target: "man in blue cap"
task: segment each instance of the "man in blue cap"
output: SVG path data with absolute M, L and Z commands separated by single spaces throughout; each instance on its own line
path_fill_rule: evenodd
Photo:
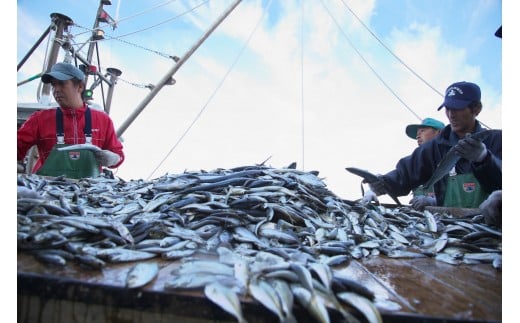
M 502 130 L 489 130 L 486 138 L 481 141 L 470 136 L 485 130 L 476 118 L 482 110 L 481 94 L 480 87 L 474 83 L 463 81 L 451 84 L 446 90 L 443 103 L 439 106 L 438 110 L 445 109 L 449 123 L 438 136 L 416 148 L 412 154 L 399 160 L 394 170 L 379 176 L 379 180 L 369 184 L 371 190 L 377 195 L 387 194 L 389 190 L 393 196 L 405 196 L 414 188 L 424 184 L 431 178 L 439 163 L 452 147 L 459 158 L 451 171 L 434 184 L 434 189 L 437 200 L 437 205 L 446 207 L 477 208 L 494 190 L 501 190 L 502 184 Z
M 17 137 L 17 153 L 18 165 L 23 165 L 23 160 L 28 150 L 33 146 L 37 146 L 39 158 L 31 172 L 46 176 L 58 176 L 63 175 L 70 178 L 94 177 L 100 175 L 102 167 L 117 168 L 124 160 L 123 146 L 116 134 L 112 120 L 105 112 L 90 108 L 83 100 L 83 92 L 85 88 L 85 75 L 80 69 L 69 63 L 62 62 L 54 64 L 51 69 L 41 77 L 42 82 L 51 84 L 54 98 L 59 106 L 34 112 L 30 116 L 18 130 Z

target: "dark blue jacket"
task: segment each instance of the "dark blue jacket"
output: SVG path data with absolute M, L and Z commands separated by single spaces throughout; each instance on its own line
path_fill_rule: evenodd
M 383 179 L 387 184 L 389 188 L 395 196 L 403 196 L 408 194 L 413 189 L 427 182 L 432 175 L 438 164 L 452 146 L 456 145 L 459 139 L 457 135 L 451 131 L 451 126 L 447 125 L 438 136 L 416 148 L 412 154 L 399 160 L 395 169 L 384 175 Z M 502 130 L 493 130 L 489 136 L 483 141 L 486 146 L 489 153 L 483 162 L 477 164 L 461 158 L 456 165 L 456 170 L 457 174 L 461 174 L 473 172 L 483 189 L 489 193 L 502 188 Z M 447 176 L 446 176 L 434 185 L 438 205 L 443 205 L 444 198 L 446 190 Z M 483 129 L 477 120 L 474 133 L 482 131 Z

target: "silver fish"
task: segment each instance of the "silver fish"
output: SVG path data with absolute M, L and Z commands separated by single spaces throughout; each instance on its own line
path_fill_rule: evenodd
M 375 306 L 373 302 L 364 297 L 352 292 L 341 292 L 337 293 L 337 297 L 341 300 L 352 306 L 360 311 L 365 317 L 369 323 L 382 323 L 383 321 L 378 309 Z
M 248 285 L 249 285 L 249 275 L 250 277 L 249 263 L 244 259 L 239 259 L 234 265 L 234 275 L 240 285 L 240 287 L 246 290 Z
M 456 259 L 453 255 L 446 253 L 443 252 L 438 254 L 435 257 L 436 260 L 439 261 L 453 265 L 459 265 L 463 262 L 459 259 Z
M 251 296 L 272 312 L 279 318 L 280 322 L 283 322 L 285 315 L 284 316 L 282 305 L 275 290 L 270 284 L 263 280 L 257 279 L 253 279 L 249 285 L 249 292 Z
M 137 288 L 145 285 L 152 281 L 157 275 L 159 271 L 159 265 L 155 262 L 150 263 L 140 262 L 133 266 L 129 271 L 126 278 L 126 287 L 131 288 Z
M 259 239 L 254 233 L 243 227 L 235 227 L 233 236 L 236 240 L 244 242 L 249 242 L 253 243 L 263 249 L 268 247 L 269 245 L 265 242 Z
M 321 323 L 330 323 L 330 318 L 327 310 L 325 306 L 321 300 L 316 297 L 313 293 L 306 288 L 298 284 L 291 284 L 290 286 L 293 294 L 298 301 L 303 307 L 307 309 L 316 320 Z
M 242 312 L 240 301 L 236 293 L 230 288 L 224 286 L 218 282 L 214 282 L 205 286 L 204 291 L 206 297 L 219 306 L 224 310 L 232 315 L 237 319 L 239 323 L 245 323 L 247 322 Z
M 99 147 L 91 144 L 85 144 L 78 144 L 70 145 L 62 147 L 57 148 L 58 151 L 66 151 L 83 149 L 84 150 L 99 151 L 103 150 Z
M 292 313 L 294 302 L 294 297 L 292 293 L 289 284 L 285 281 L 280 279 L 276 279 L 270 282 L 273 287 L 280 300 L 281 306 L 286 318 L 284 322 L 297 322 Z
M 346 170 L 350 172 L 363 178 L 363 182 L 369 183 L 373 183 L 378 181 L 380 180 L 378 176 L 367 171 L 368 170 L 361 169 L 354 167 L 347 167 Z M 393 195 L 385 184 L 385 193 L 389 195 L 394 201 L 397 205 L 401 206 L 401 204 L 397 196 Z
M 323 263 L 316 262 L 314 263 L 309 264 L 310 269 L 320 278 L 321 283 L 325 286 L 327 290 L 331 291 L 331 285 L 333 274 L 331 268 Z
M 186 249 L 182 250 L 170 250 L 165 252 L 161 254 L 162 259 L 170 260 L 183 259 L 183 258 L 191 256 L 197 252 L 197 250 L 195 249 Z
M 216 275 L 223 275 L 234 276 L 234 267 L 221 263 L 217 261 L 203 260 L 197 260 L 184 263 L 178 268 L 178 274 L 183 275 L 183 274 L 204 273 L 210 273 Z
M 59 255 L 58 254 L 46 253 L 41 252 L 41 253 L 38 252 L 34 254 L 35 259 L 36 259 L 42 262 L 56 265 L 61 266 L 66 266 L 67 263 L 66 259 Z
M 311 272 L 303 265 L 296 263 L 291 263 L 290 266 L 291 270 L 293 270 L 297 275 L 300 281 L 299 281 L 301 285 L 312 293 L 314 289 L 313 286 L 313 281 Z
M 157 255 L 153 253 L 136 250 L 119 248 L 111 248 L 109 249 L 101 249 L 97 252 L 97 256 L 101 258 L 106 259 L 112 262 L 118 263 L 119 262 L 129 262 L 133 261 L 144 260 L 156 257 Z
M 454 167 L 461 157 L 457 154 L 453 146 L 439 163 L 437 167 L 431 177 L 422 187 L 423 189 L 428 190 L 436 183 L 449 173 L 452 168 Z M 491 133 L 491 130 L 483 130 L 483 131 L 473 134 L 469 137 L 482 141 L 488 137 Z
M 425 210 L 423 214 L 425 214 L 424 215 L 429 232 L 433 232 L 434 233 L 438 231 L 438 227 L 436 221 L 436 220 L 433 214 L 427 210 Z
M 207 285 L 216 281 L 230 288 L 234 288 L 237 284 L 236 278 L 228 275 L 218 275 L 207 273 L 187 273 L 189 274 L 176 275 L 169 280 L 165 281 L 164 288 L 168 290 L 184 289 L 188 290 L 197 289 L 202 289 Z
M 102 260 L 95 256 L 90 254 L 77 254 L 79 255 L 75 255 L 75 259 L 82 264 L 97 269 L 101 269 L 106 266 L 106 263 Z

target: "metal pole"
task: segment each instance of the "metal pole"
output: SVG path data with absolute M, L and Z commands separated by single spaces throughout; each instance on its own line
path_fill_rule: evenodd
M 95 43 L 98 41 L 94 39 L 95 33 L 99 26 L 99 18 L 102 12 L 104 11 L 103 6 L 103 1 L 101 0 L 100 1 L 96 16 L 93 26 L 93 31 L 91 36 L 86 60 L 87 60 L 87 68 L 91 65 L 94 48 Z M 86 73 L 85 78 L 85 84 L 87 84 L 88 77 L 88 73 Z
M 17 86 L 20 86 L 36 79 L 40 78 L 43 74 L 44 73 L 39 73 L 25 80 L 18 83 L 17 82 Z
M 52 46 L 48 59 L 45 73 L 50 71 L 51 67 L 56 63 L 61 45 L 60 41 L 63 35 L 63 31 L 69 27 L 74 22 L 70 18 L 64 15 L 56 13 L 51 13 L 51 17 L 56 26 L 56 31 L 54 36 L 54 40 Z M 50 96 L 51 88 L 51 84 L 43 84 L 42 91 L 42 96 Z
M 70 50 L 72 55 L 78 59 L 83 63 L 88 66 L 90 65 L 90 61 L 82 56 L 82 55 L 71 47 Z M 109 84 L 110 84 L 110 80 L 103 75 L 100 71 L 96 71 L 96 73 L 95 73 L 100 79 Z
M 19 71 L 19 70 L 34 51 L 41 43 L 43 40 L 50 32 L 52 24 L 44 31 L 44 32 L 33 46 L 26 55 L 20 62 L 17 66 L 17 71 Z
M 128 127 L 144 109 L 148 103 L 152 100 L 163 87 L 163 86 L 169 82 L 172 77 L 177 71 L 195 51 L 209 36 L 218 26 L 236 7 L 242 0 L 238 0 L 227 9 L 227 10 L 210 28 L 202 37 L 172 68 L 159 82 L 143 100 L 125 122 L 119 128 L 116 133 L 119 138 Z
M 123 73 L 119 70 L 114 68 L 107 68 L 108 73 L 109 72 L 110 76 L 110 80 L 109 87 L 107 95 L 107 103 L 105 109 L 105 111 L 108 115 L 110 112 L 111 103 L 115 85 L 117 84 L 117 81 L 118 77 Z

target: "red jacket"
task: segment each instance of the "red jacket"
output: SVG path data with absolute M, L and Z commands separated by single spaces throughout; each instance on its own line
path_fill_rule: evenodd
M 22 161 L 25 157 L 27 152 L 33 145 L 37 146 L 39 158 L 33 169 L 33 173 L 37 171 L 44 163 L 50 152 L 57 142 L 56 135 L 56 108 L 35 111 L 18 130 L 17 137 L 17 160 Z M 91 108 L 92 143 L 102 149 L 111 151 L 118 154 L 121 158 L 119 162 L 109 168 L 115 168 L 122 164 L 124 160 L 123 146 L 116 135 L 113 123 L 109 116 L 105 112 L 97 110 Z M 86 104 L 81 108 L 76 109 L 68 108 L 60 108 L 63 112 L 63 119 L 65 138 L 65 144 L 78 144 L 85 143 L 85 136 L 83 131 L 85 124 L 85 118 Z

